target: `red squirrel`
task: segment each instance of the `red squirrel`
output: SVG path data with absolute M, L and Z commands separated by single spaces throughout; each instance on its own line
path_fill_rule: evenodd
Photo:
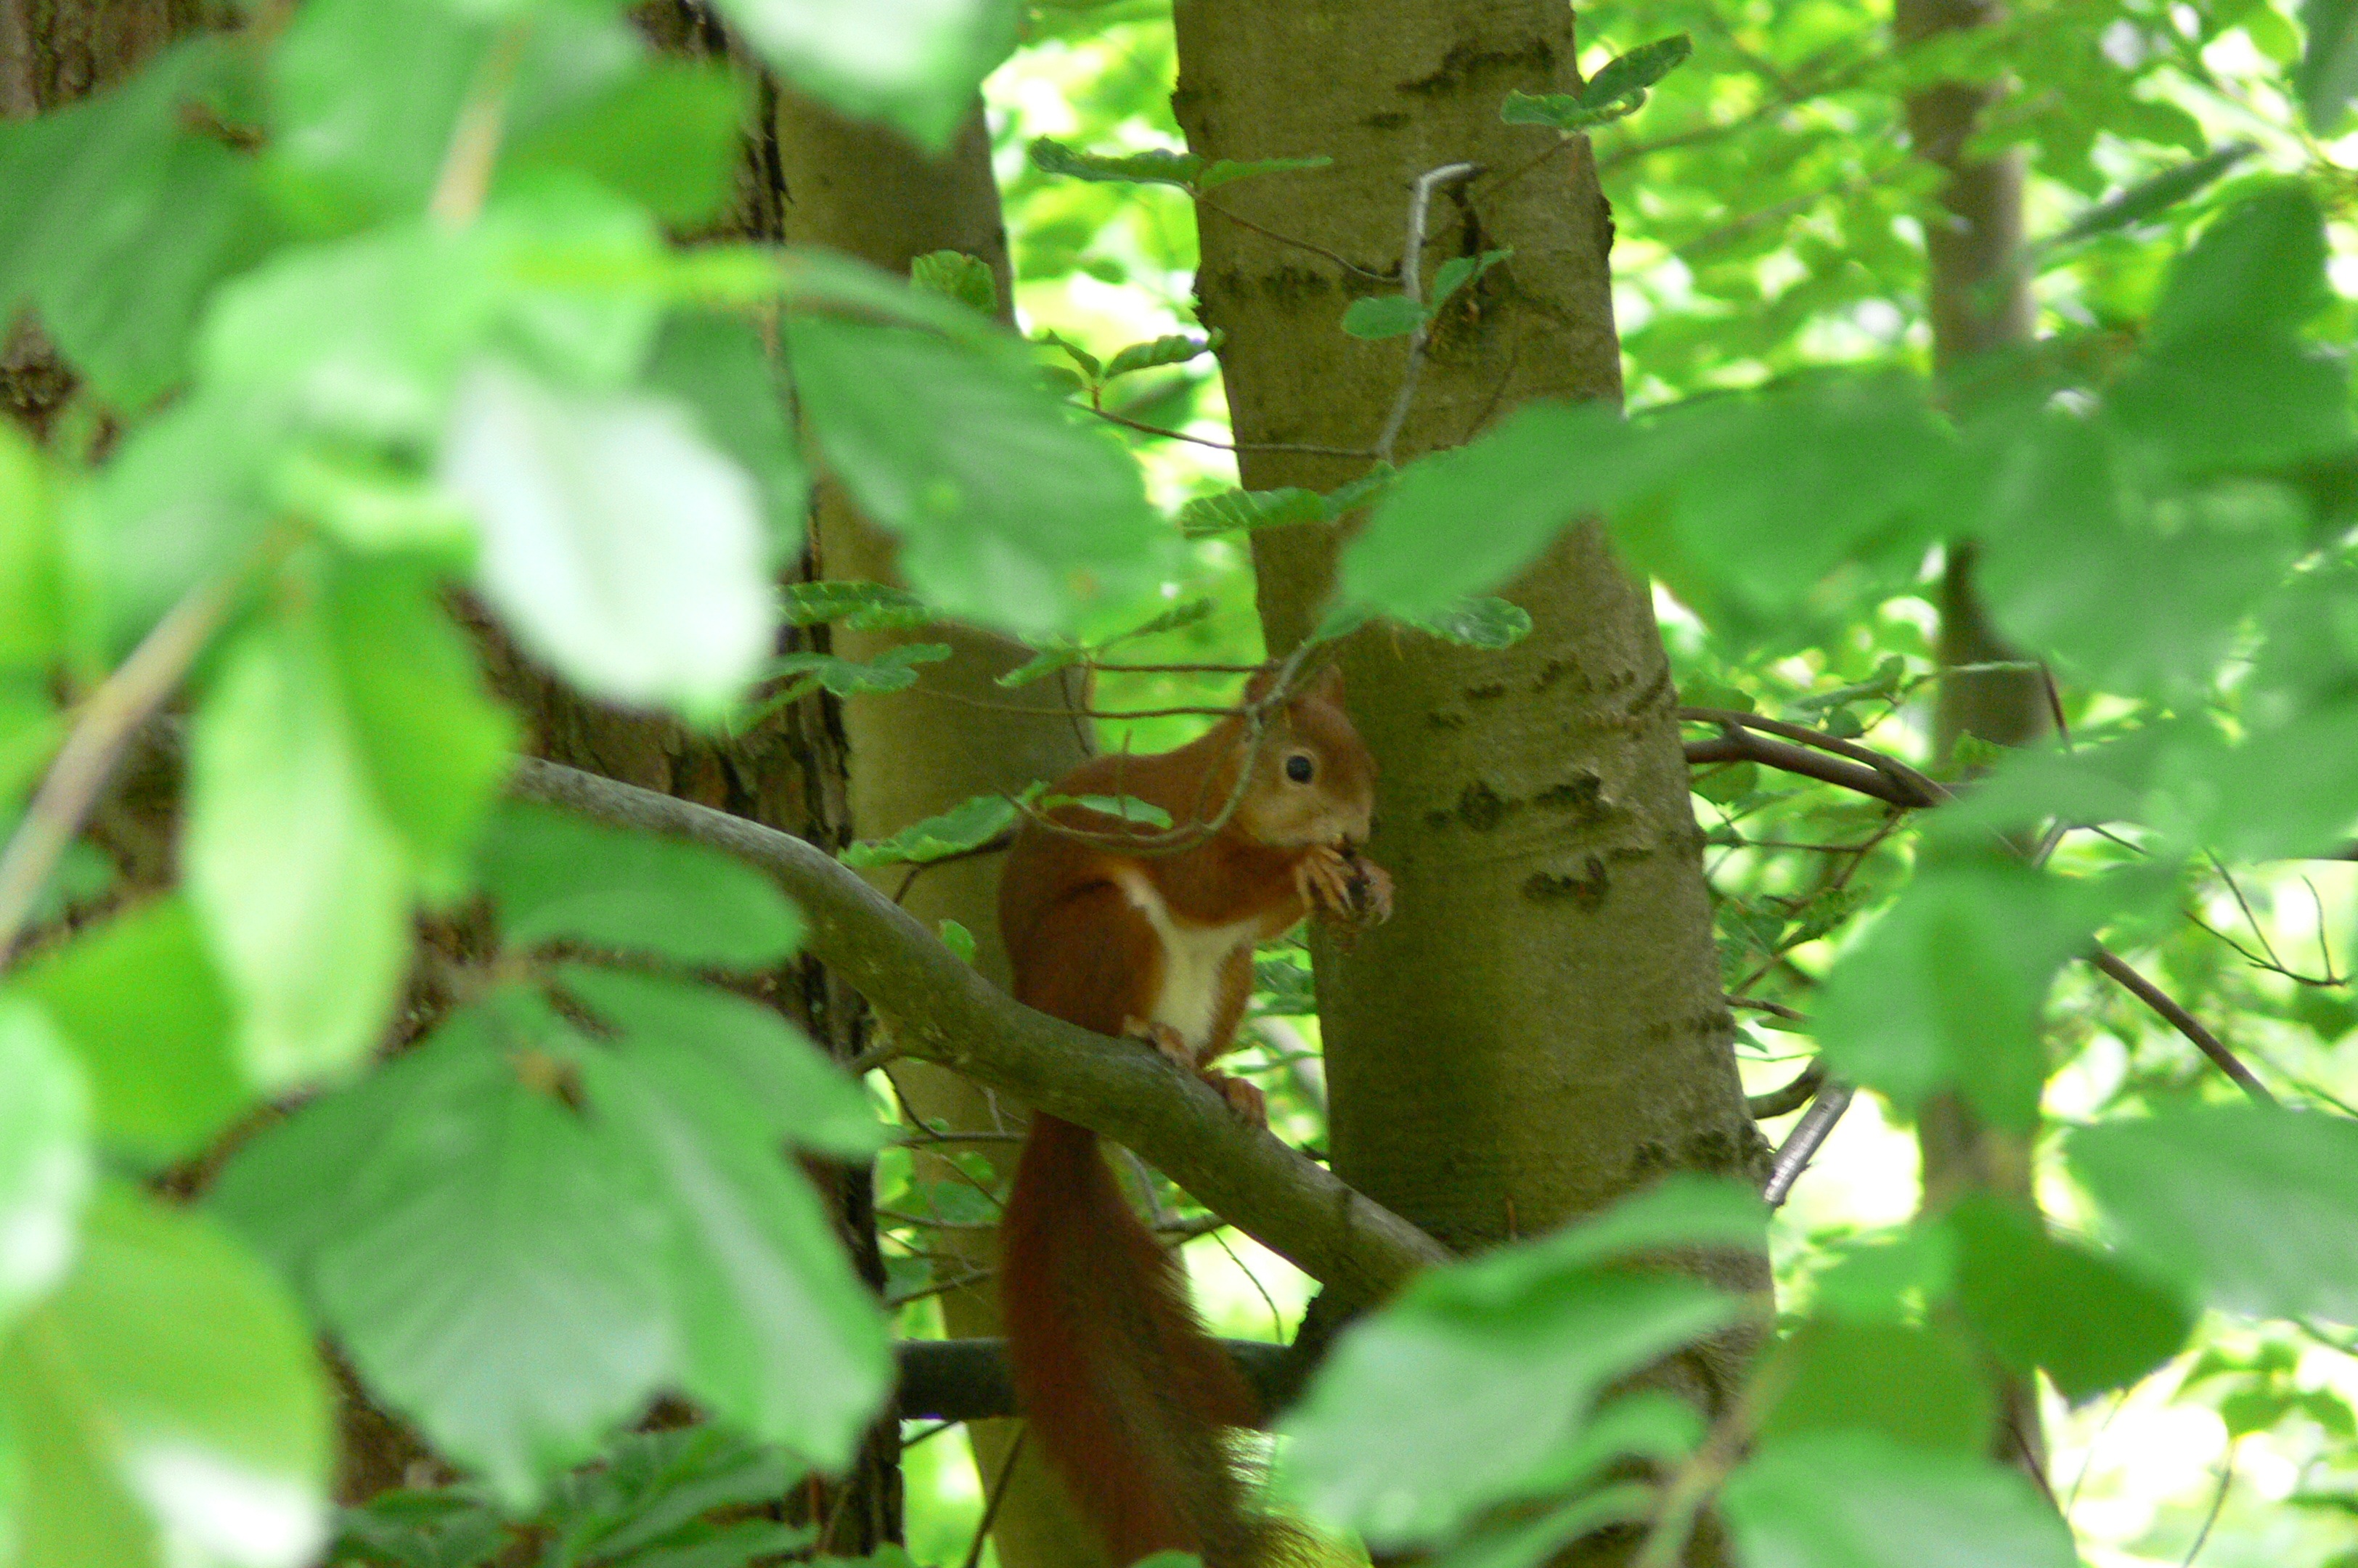
M 1219 1088 L 1240 1115 L 1266 1123 L 1260 1092 L 1211 1066 L 1230 1045 L 1251 992 L 1253 947 L 1316 910 L 1355 922 L 1389 914 L 1390 880 L 1357 852 L 1369 832 L 1375 766 L 1343 708 L 1340 673 L 1329 666 L 1284 700 L 1272 702 L 1266 671 L 1247 687 L 1246 708 L 1191 743 L 1161 754 L 1098 756 L 1058 781 L 1054 796 L 1130 796 L 1163 809 L 1174 826 L 1152 829 L 1067 803 L 1050 813 L 1056 828 L 1026 822 L 1002 871 L 998 910 L 1018 1000 L 1099 1033 L 1137 1036 Z M 1131 1212 L 1088 1130 L 1044 1114 L 1033 1117 L 1001 1222 L 1001 1296 L 1019 1411 L 1118 1566 L 1166 1549 L 1196 1552 L 1209 1568 L 1248 1568 L 1283 1554 L 1284 1529 L 1251 1514 L 1223 1429 L 1257 1422 L 1252 1391 L 1198 1323 L 1176 1261 Z

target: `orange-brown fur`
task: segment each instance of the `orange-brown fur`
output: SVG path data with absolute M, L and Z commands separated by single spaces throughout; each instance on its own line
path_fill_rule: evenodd
M 1209 1002 L 1191 996 L 1177 1014 L 1201 1024 L 1197 1037 L 1165 1036 L 1217 1084 L 1209 1064 L 1231 1044 L 1250 992 L 1253 942 L 1282 933 L 1308 912 L 1300 870 L 1305 860 L 1364 840 L 1372 802 L 1373 765 L 1341 706 L 1340 676 L 1330 670 L 1270 714 L 1258 748 L 1244 719 L 1229 719 L 1195 741 L 1163 754 L 1094 758 L 1056 784 L 1059 795 L 1129 795 L 1163 808 L 1181 831 L 1219 819 L 1244 768 L 1251 767 L 1240 797 L 1219 828 L 1169 854 L 1126 853 L 1104 836 L 1154 833 L 1067 806 L 1055 819 L 1101 837 L 1086 842 L 1028 825 L 1018 836 L 1002 875 L 999 912 L 1019 1000 L 1100 1033 L 1147 1033 L 1168 997 L 1165 979 L 1212 965 Z M 1044 1115 L 1034 1117 L 1001 1225 L 1001 1295 L 1018 1401 L 1040 1444 L 1119 1565 L 1164 1549 L 1197 1552 L 1209 1568 L 1234 1568 L 1266 1561 L 1275 1534 L 1251 1516 L 1228 1455 L 1224 1430 L 1256 1419 L 1252 1393 L 1196 1320 L 1178 1266 L 1129 1209 L 1088 1130 Z M 1289 758 L 1313 758 L 1308 784 L 1287 777 Z M 1147 904 L 1190 950 L 1174 950 Z

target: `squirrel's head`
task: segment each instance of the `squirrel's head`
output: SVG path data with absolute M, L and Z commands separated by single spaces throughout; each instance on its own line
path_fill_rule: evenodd
M 1342 672 L 1328 665 L 1267 715 L 1259 751 L 1252 757 L 1253 776 L 1238 806 L 1237 824 L 1246 837 L 1259 843 L 1286 849 L 1362 844 L 1369 835 L 1376 766 L 1344 708 Z M 1247 701 L 1258 700 L 1269 677 L 1261 676 L 1248 687 Z M 1251 747 L 1249 730 L 1238 742 L 1243 749 Z

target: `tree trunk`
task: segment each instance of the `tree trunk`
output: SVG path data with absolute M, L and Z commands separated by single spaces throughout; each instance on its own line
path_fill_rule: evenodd
M 1504 592 L 1533 615 L 1534 632 L 1512 649 L 1480 653 L 1379 627 L 1343 644 L 1350 707 L 1381 768 L 1373 854 L 1399 881 L 1396 916 L 1347 950 L 1322 940 L 1316 953 L 1336 1173 L 1461 1251 L 1551 1229 L 1674 1170 L 1759 1177 L 1764 1148 L 1749 1119 L 1735 1067 L 1669 672 L 1646 590 L 1619 568 L 1594 524 L 1574 527 Z M 1227 335 L 1222 358 L 1247 487 L 1336 487 L 1368 462 L 1273 449 L 1270 442 L 1371 449 L 1403 381 L 1403 341 L 1356 342 L 1337 324 L 1353 297 L 1396 291 L 1410 185 L 1434 166 L 1469 160 L 1483 172 L 1434 197 L 1422 275 L 1450 257 L 1512 246 L 1513 257 L 1460 293 L 1443 316 L 1398 449 L 1401 458 L 1465 441 L 1505 411 L 1535 397 L 1618 398 L 1620 375 L 1606 264 L 1612 229 L 1585 142 L 1499 122 L 1507 91 L 1563 92 L 1577 86 L 1571 14 L 1545 0 L 1178 0 L 1179 115 L 1192 149 L 1210 159 L 1329 155 L 1332 168 L 1229 185 L 1202 204 L 1201 314 Z M 1336 541 L 1299 528 L 1256 536 L 1262 620 L 1273 652 L 1296 644 L 1322 612 Z M 1723 1346 L 1666 1374 L 1707 1410 L 1720 1406 L 1740 1373 L 1739 1346 Z M 1765 1258 L 1714 1264 L 1726 1285 L 1767 1291 Z
M 1935 222 L 1927 225 L 1927 304 L 1933 329 L 1935 361 L 1952 398 L 1970 399 L 1974 367 L 2033 341 L 2036 315 L 2028 275 L 2022 267 L 2024 157 L 2018 147 L 1988 157 L 1968 157 L 1967 145 L 1998 91 L 1994 85 L 1936 83 L 1908 97 L 1904 108 L 1915 152 L 1946 172 Z M 1943 667 L 1935 720 L 1935 754 L 1946 760 L 1963 737 L 2006 748 L 2034 742 L 2049 730 L 2046 676 L 2032 669 L 1972 669 L 1965 667 L 2022 659 L 1991 624 L 1974 588 L 1974 545 L 1952 540 L 1940 593 L 1939 661 Z M 1944 1094 L 1927 1102 L 1919 1115 L 1923 1211 L 1935 1215 L 1972 1192 L 1989 1192 L 2036 1213 L 2029 1141 L 1986 1126 L 1958 1097 Z M 2035 1381 L 1992 1365 L 1987 1368 L 2002 1410 L 1995 1456 L 2042 1477 L 2046 1459 Z M 1898 0 L 1894 27 L 1902 49 L 1943 31 L 1989 25 L 2003 14 L 1996 0 Z
M 981 794 L 1017 791 L 1033 780 L 1058 777 L 1087 753 L 1086 721 L 996 711 L 931 696 L 932 691 L 1002 703 L 1009 697 L 993 680 L 1028 658 L 1028 650 L 1005 639 L 955 625 L 908 632 L 833 632 L 833 651 L 860 660 L 904 642 L 947 643 L 952 658 L 928 666 L 917 690 L 847 699 L 841 711 L 850 755 L 849 817 L 860 838 L 879 838 Z M 850 122 L 807 100 L 787 93 L 778 106 L 776 148 L 784 192 L 784 237 L 793 243 L 826 245 L 903 274 L 914 257 L 946 248 L 985 260 L 996 279 L 1002 317 L 1011 322 L 1011 276 L 988 137 L 979 105 L 949 153 L 930 160 L 894 133 Z M 994 1519 L 993 1534 L 1004 1568 L 1083 1568 L 1098 1560 L 1037 1453 L 1022 1450 Z M 996 921 L 997 860 L 978 858 L 930 870 L 910 885 L 903 902 L 928 926 L 954 919 L 975 935 L 977 965 L 1002 987 L 1010 982 Z M 958 1130 L 1010 1131 L 1022 1129 L 1029 1111 L 932 1064 L 902 1063 L 890 1069 L 898 1091 L 917 1116 Z M 894 581 L 893 543 L 864 522 L 838 487 L 822 484 L 817 507 L 819 568 L 829 579 Z M 944 1227 L 938 1247 L 982 1279 L 939 1298 L 947 1333 L 961 1337 L 1000 1333 L 991 1227 Z M 995 1420 L 968 1429 L 987 1496 L 1007 1463 L 1018 1425 Z M 954 1180 L 949 1156 L 980 1157 L 1003 1182 L 1013 1146 L 995 1141 L 946 1145 L 920 1158 L 921 1176 Z M 908 873 L 895 870 L 878 877 L 896 891 Z M 1079 707 L 1079 688 L 1061 688 Z

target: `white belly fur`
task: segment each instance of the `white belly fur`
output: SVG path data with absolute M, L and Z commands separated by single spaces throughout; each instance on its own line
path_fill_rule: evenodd
M 1251 943 L 1256 937 L 1255 922 L 1248 921 L 1224 926 L 1196 926 L 1175 921 L 1158 891 L 1141 872 L 1125 870 L 1116 876 L 1129 901 L 1145 915 L 1162 943 L 1164 976 L 1151 1022 L 1169 1025 L 1197 1053 L 1204 1051 L 1217 1014 L 1219 973 L 1224 963 L 1239 946 Z

